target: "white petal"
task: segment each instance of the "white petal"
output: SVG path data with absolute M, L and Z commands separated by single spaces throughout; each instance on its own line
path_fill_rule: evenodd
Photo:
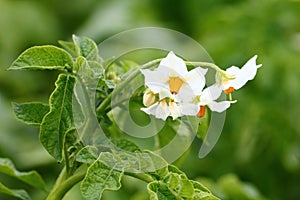
M 158 102 L 154 103 L 154 104 L 150 106 L 145 108 L 141 108 L 141 110 L 150 115 L 155 115 L 156 114 L 156 110 L 158 106 L 159 103 Z
M 171 50 L 167 56 L 166 58 L 162 59 L 158 67 L 158 69 L 163 68 L 168 68 L 174 70 L 175 74 L 170 74 L 170 76 L 177 76 L 179 75 L 184 76 L 188 73 L 187 68 L 183 60 L 175 55 Z
M 170 115 L 170 111 L 166 102 L 163 101 L 159 103 L 157 107 L 156 112 L 155 114 L 156 118 L 160 118 L 161 119 L 166 120 L 166 118 Z
M 181 105 L 180 104 L 181 112 L 183 115 L 196 116 L 199 111 L 200 108 L 199 105 L 192 103 L 183 103 Z
M 222 92 L 222 87 L 218 86 L 220 85 L 215 84 L 213 85 L 212 85 L 204 89 L 200 97 L 200 102 L 209 102 L 215 100 L 219 98 Z
M 246 84 L 247 82 L 248 81 L 254 79 L 255 76 L 257 72 L 257 69 L 262 65 L 257 65 L 256 63 L 257 55 L 253 57 L 240 69 L 240 70 L 238 74 L 236 74 L 236 78 L 234 80 L 230 81 L 230 85 L 231 83 L 233 88 L 234 87 L 236 90 L 240 88 Z
M 173 119 L 174 120 L 181 116 L 182 116 L 182 115 L 181 111 L 179 107 L 176 103 L 172 102 L 169 103 L 169 108 L 171 115 Z
M 172 98 L 173 96 L 171 93 L 169 88 L 163 88 L 159 93 L 159 100 L 161 100 L 165 98 Z
M 170 69 L 166 68 L 164 69 L 159 70 L 161 71 L 154 70 L 154 71 L 147 69 L 144 70 L 140 70 L 143 74 L 145 78 L 145 85 L 149 87 L 150 90 L 154 93 L 158 93 L 162 90 L 165 89 L 169 90 L 168 82 L 168 78 L 170 73 Z
M 226 68 L 226 73 L 231 74 L 229 75 L 234 75 L 235 77 L 235 79 L 229 80 L 228 81 L 224 83 L 223 81 L 222 85 L 223 83 L 223 90 L 225 90 L 229 88 L 230 87 L 234 87 L 234 89 L 239 81 L 239 79 L 238 78 L 241 71 L 241 69 L 235 66 L 233 66 L 231 67 L 227 69 Z
M 181 102 L 189 102 L 193 100 L 196 96 L 196 95 L 193 89 L 188 84 L 184 83 L 181 87 L 177 95 L 176 96 L 176 101 Z
M 211 109 L 210 110 L 217 112 L 219 112 L 219 113 L 224 111 L 228 108 L 230 107 L 231 102 L 229 101 L 223 101 L 219 102 L 214 101 L 210 102 L 207 106 Z
M 187 76 L 184 78 L 186 82 L 189 86 L 194 92 L 197 95 L 201 93 L 205 85 L 205 74 L 207 73 L 207 69 L 201 68 L 202 67 L 198 67 L 188 72 Z

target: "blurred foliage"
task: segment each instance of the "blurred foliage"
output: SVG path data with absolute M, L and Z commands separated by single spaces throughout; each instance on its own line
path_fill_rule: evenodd
M 10 72 L 4 71 L 22 51 L 30 46 L 44 44 L 57 44 L 57 40 L 70 38 L 72 33 L 89 36 L 99 42 L 114 34 L 131 28 L 147 26 L 159 26 L 177 30 L 190 36 L 199 42 L 209 53 L 217 65 L 227 67 L 232 64 L 242 66 L 244 61 L 258 53 L 258 62 L 263 64 L 255 80 L 251 82 L 241 91 L 236 91 L 233 96 L 240 100 L 228 111 L 224 129 L 220 139 L 213 151 L 203 159 L 198 159 L 199 141 L 195 141 L 190 153 L 180 168 L 192 178 L 206 177 L 209 188 L 226 199 L 234 199 L 232 191 L 226 190 L 226 185 L 234 185 L 238 194 L 246 195 L 258 192 L 270 199 L 300 199 L 300 125 L 298 118 L 300 111 L 299 101 L 300 73 L 300 1 L 294 0 L 268 0 L 264 1 L 246 0 L 214 0 L 208 1 L 152 0 L 138 1 L 104 0 L 100 1 L 92 0 L 68 0 L 64 1 L 52 0 L 45 1 L 31 0 L 0 0 L 0 109 L 0 157 L 10 157 L 19 169 L 29 170 L 34 169 L 40 172 L 50 185 L 57 174 L 59 166 L 44 151 L 38 141 L 38 130 L 22 124 L 15 120 L 11 110 L 10 101 L 25 101 L 29 100 L 44 101 L 53 89 L 53 84 L 57 74 L 53 72 Z M 105 199 L 146 199 L 141 182 L 129 179 L 125 187 L 119 192 L 104 194 Z M 74 188 L 65 199 L 74 199 L 79 196 Z M 11 180 L 11 185 L 18 187 L 18 183 Z M 244 195 L 239 199 L 251 199 Z M 33 194 L 37 199 L 42 194 Z

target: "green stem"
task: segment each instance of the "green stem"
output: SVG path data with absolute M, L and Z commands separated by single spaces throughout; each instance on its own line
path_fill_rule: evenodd
M 216 70 L 217 71 L 224 71 L 218 67 L 218 66 L 213 63 L 205 62 L 195 62 L 185 61 L 185 64 L 190 65 L 195 65 L 205 67 L 209 67 Z
M 213 63 L 205 62 L 195 62 L 185 61 L 185 64 L 188 65 L 195 65 L 204 67 L 208 67 L 213 69 L 217 71 L 220 75 L 230 80 L 233 79 L 235 79 L 235 76 L 230 74 L 229 74 Z
M 64 168 L 61 173 L 55 184 L 53 188 L 49 194 L 46 200 L 62 200 L 65 195 L 73 186 L 79 182 L 85 177 L 86 171 L 84 170 L 77 173 L 66 179 L 65 179 L 67 175 L 66 169 Z
M 111 101 L 112 95 L 112 93 L 110 93 L 101 104 L 97 107 L 96 112 L 96 113 L 100 113 L 104 111 L 109 105 Z M 135 71 L 129 75 L 127 79 L 123 82 L 122 81 L 118 87 L 121 88 L 125 86 L 137 76 L 140 72 L 141 71 L 137 70 Z M 149 62 L 141 66 L 140 69 L 144 69 L 151 68 L 153 66 L 158 64 L 162 59 L 160 58 L 161 59 L 156 59 Z

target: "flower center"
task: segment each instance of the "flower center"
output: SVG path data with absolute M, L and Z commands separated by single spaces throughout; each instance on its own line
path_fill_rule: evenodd
M 203 117 L 205 115 L 206 107 L 205 105 L 200 105 L 200 109 L 197 115 L 197 117 Z
M 169 85 L 170 91 L 172 94 L 177 94 L 181 87 L 182 87 L 183 81 L 183 80 L 178 77 L 170 77 L 169 81 Z
M 223 91 L 227 94 L 231 94 L 230 93 L 234 92 L 235 89 L 232 87 L 230 87 L 227 89 Z

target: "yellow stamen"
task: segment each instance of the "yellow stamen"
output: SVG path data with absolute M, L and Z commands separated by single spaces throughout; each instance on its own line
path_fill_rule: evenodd
M 197 117 L 203 117 L 205 115 L 206 109 L 206 105 L 200 105 L 200 109 L 197 115 Z
M 183 80 L 178 77 L 170 77 L 169 82 L 170 92 L 173 94 L 177 94 L 181 87 L 182 87 L 183 81 Z

